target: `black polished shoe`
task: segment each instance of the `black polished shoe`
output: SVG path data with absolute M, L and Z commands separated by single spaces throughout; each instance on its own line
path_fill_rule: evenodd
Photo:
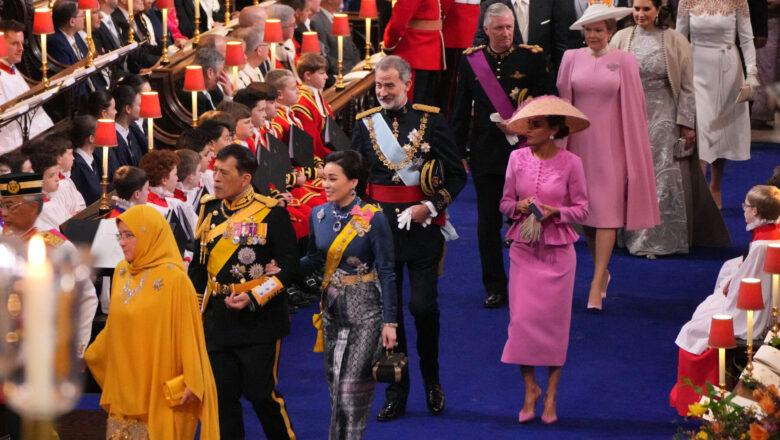
M 439 384 L 435 384 L 430 386 L 426 386 L 426 404 L 429 411 L 434 415 L 439 415 L 445 410 L 446 402 L 442 388 Z
M 377 416 L 377 421 L 382 422 L 392 421 L 399 418 L 405 414 L 405 404 L 398 400 L 390 399 L 386 400 L 383 406 L 380 410 Z
M 506 293 L 491 293 L 483 302 L 483 306 L 486 308 L 498 308 L 502 307 L 506 304 L 507 298 Z

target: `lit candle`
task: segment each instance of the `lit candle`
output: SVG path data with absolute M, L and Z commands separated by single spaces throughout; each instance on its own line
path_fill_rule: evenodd
M 153 151 L 153 118 L 147 118 L 148 146 L 149 151 Z
M 233 72 L 233 86 L 234 92 L 238 90 L 238 66 L 232 66 Z
M 47 60 L 47 35 L 45 34 L 41 34 L 42 65 L 46 66 Z
M 726 363 L 725 361 L 726 349 L 722 348 L 719 348 L 719 384 L 721 387 L 721 391 L 725 393 L 725 385 L 726 383 L 725 376 L 726 366 L 725 368 Z
M 197 111 L 197 92 L 193 91 L 192 94 L 192 107 L 193 123 L 193 127 L 197 127 L 197 118 L 198 120 Z
M 54 359 L 56 336 L 54 325 L 55 308 L 52 286 L 53 275 L 51 266 L 46 260 L 46 251 L 44 239 L 39 235 L 34 235 L 30 240 L 28 248 L 28 261 L 25 272 L 24 293 L 22 308 L 24 330 L 25 375 L 30 391 L 29 398 L 36 411 L 46 411 L 51 409 L 53 403 L 51 399 L 54 385 Z
M 336 38 L 338 38 L 338 60 L 340 63 L 343 59 L 343 36 L 340 35 Z
M 776 274 L 772 274 L 772 287 L 773 303 L 773 307 L 776 308 L 778 307 L 778 293 L 780 282 L 780 275 Z
M 85 10 L 86 14 L 86 34 L 91 37 L 92 34 L 91 29 L 91 12 L 90 8 Z M 88 50 L 89 52 L 89 47 Z
M 199 19 L 200 15 L 200 2 L 199 0 L 195 0 L 195 18 L 198 19 Z
M 747 340 L 748 344 L 752 344 L 753 338 L 753 310 L 747 310 Z
M 108 147 L 103 146 L 103 179 L 107 180 L 108 170 Z
M 371 47 L 370 46 L 371 21 L 371 18 L 367 18 L 365 19 L 366 29 L 366 38 L 367 46 Z

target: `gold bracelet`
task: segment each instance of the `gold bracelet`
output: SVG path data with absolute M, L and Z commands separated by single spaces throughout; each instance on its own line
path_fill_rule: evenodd
M 384 326 L 388 327 L 397 328 L 398 326 L 398 324 L 396 323 L 384 323 Z

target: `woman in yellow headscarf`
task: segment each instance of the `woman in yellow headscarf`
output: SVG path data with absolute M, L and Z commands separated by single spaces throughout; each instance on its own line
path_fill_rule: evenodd
M 110 311 L 106 326 L 87 350 L 85 358 L 93 375 L 102 388 L 101 405 L 109 414 L 107 439 L 123 438 L 150 440 L 177 440 L 194 438 L 199 418 L 202 424 L 200 434 L 202 440 L 219 439 L 216 387 L 208 358 L 196 293 L 187 275 L 169 224 L 154 208 L 138 204 L 117 217 L 118 239 L 126 258 L 116 266 L 112 285 Z

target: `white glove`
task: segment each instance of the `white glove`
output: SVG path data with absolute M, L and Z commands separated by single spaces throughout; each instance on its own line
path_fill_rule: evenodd
M 518 143 L 519 139 L 517 135 L 515 135 L 505 134 L 505 137 L 510 145 L 514 145 Z M 492 113 L 489 117 L 490 121 L 496 123 L 500 122 L 504 122 L 503 118 L 496 112 L 497 113 Z
M 412 220 L 411 215 L 411 206 L 399 214 L 397 218 L 398 224 L 398 230 L 402 230 L 406 229 L 407 231 L 410 230 Z

